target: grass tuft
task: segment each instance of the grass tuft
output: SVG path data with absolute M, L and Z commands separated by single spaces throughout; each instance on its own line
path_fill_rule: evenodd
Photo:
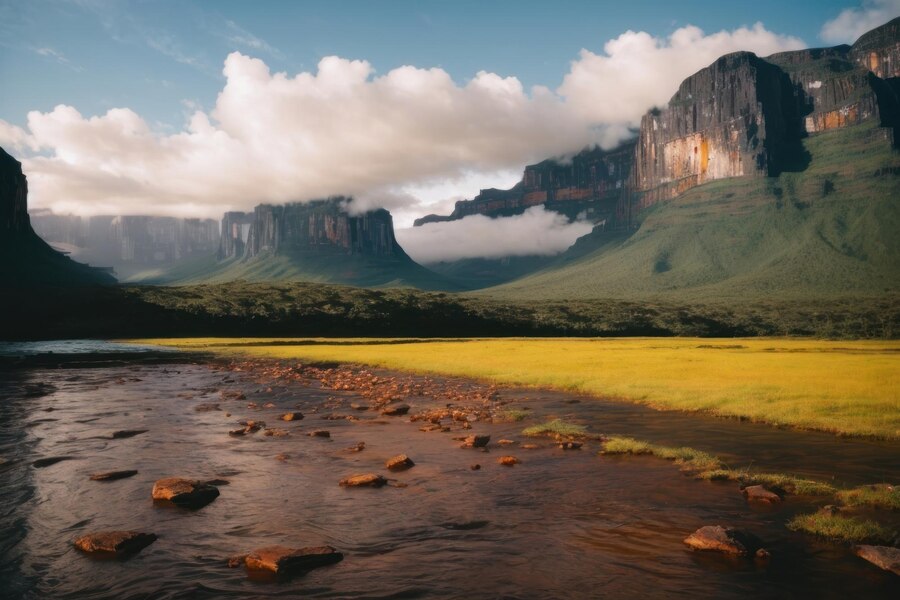
M 874 484 L 837 492 L 836 497 L 841 503 L 847 506 L 865 506 L 895 510 L 900 510 L 900 487 L 884 484 Z
M 816 496 L 827 496 L 835 493 L 835 488 L 829 484 L 779 473 L 754 473 L 744 470 L 720 468 L 698 473 L 696 478 L 717 481 L 725 480 L 738 482 L 744 485 L 763 485 L 770 489 L 779 489 L 790 494 Z
M 535 436 L 556 435 L 572 437 L 583 437 L 587 435 L 585 426 L 565 422 L 559 419 L 555 419 L 551 421 L 525 428 L 522 432 L 523 435 L 530 436 Z
M 668 460 L 672 460 L 681 466 L 683 470 L 692 471 L 702 471 L 721 470 L 722 463 L 718 458 L 710 454 L 687 447 L 670 447 L 657 445 L 627 437 L 611 437 L 603 445 L 603 452 L 607 454 L 615 454 L 652 455 Z
M 501 419 L 507 422 L 518 422 L 522 421 L 530 416 L 530 411 L 518 409 L 510 409 L 502 412 L 500 416 Z
M 794 531 L 799 531 L 838 541 L 853 543 L 869 542 L 874 543 L 887 543 L 891 541 L 894 533 L 876 522 L 855 517 L 847 517 L 825 513 L 812 513 L 814 514 L 799 515 L 788 522 L 787 527 Z

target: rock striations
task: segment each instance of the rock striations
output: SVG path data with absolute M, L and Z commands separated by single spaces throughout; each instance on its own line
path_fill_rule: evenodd
M 804 168 L 803 137 L 872 121 L 881 126 L 873 143 L 898 144 L 900 137 L 900 17 L 860 37 L 854 45 L 786 52 L 762 58 L 746 51 L 725 55 L 684 81 L 667 106 L 649 111 L 642 119 L 637 138 L 612 150 L 588 149 L 565 161 L 549 160 L 526 167 L 522 180 L 510 190 L 487 189 L 471 200 L 457 202 L 451 216 L 430 215 L 417 220 L 415 225 L 459 219 L 469 215 L 508 216 L 538 204 L 571 217 L 585 216 L 601 228 L 632 229 L 638 211 L 674 197 L 704 182 L 733 177 L 763 177 Z

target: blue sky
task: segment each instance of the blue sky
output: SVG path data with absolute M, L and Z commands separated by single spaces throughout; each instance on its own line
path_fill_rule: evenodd
M 223 84 L 222 62 L 233 49 L 264 59 L 273 71 L 295 72 L 313 69 L 324 55 L 368 60 L 379 74 L 398 66 L 441 67 L 460 83 L 482 70 L 515 76 L 527 87 L 539 83 L 555 89 L 582 47 L 599 52 L 605 42 L 630 29 L 661 36 L 692 23 L 709 33 L 762 21 L 769 31 L 798 37 L 810 45 L 827 45 L 819 36 L 823 24 L 856 3 L 843 0 L 725 2 L 720 0 L 661 0 L 545 2 L 456 0 L 451 2 L 366 1 L 294 2 L 78 1 L 0 0 L 0 73 L 5 91 L 0 96 L 0 119 L 22 125 L 29 110 L 45 111 L 62 102 L 89 116 L 116 106 L 128 106 L 150 121 L 180 127 L 187 111 L 183 100 L 210 107 Z

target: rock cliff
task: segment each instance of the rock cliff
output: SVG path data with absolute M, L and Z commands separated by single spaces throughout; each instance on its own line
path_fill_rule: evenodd
M 613 150 L 588 149 L 567 160 L 549 160 L 526 167 L 522 180 L 510 190 L 483 189 L 473 200 L 458 201 L 451 216 L 430 215 L 417 220 L 416 225 L 462 218 L 472 214 L 507 216 L 539 204 L 574 218 L 578 214 L 605 228 L 630 228 L 639 210 L 670 199 L 698 185 L 722 178 L 774 176 L 785 170 L 803 170 L 808 159 L 802 141 L 805 136 L 873 121 L 881 127 L 871 142 L 896 145 L 900 136 L 900 17 L 860 37 L 854 45 L 780 53 L 763 59 L 747 51 L 725 55 L 685 80 L 667 105 L 650 111 L 642 118 L 637 138 Z
M 21 169 L 21 164 L 0 147 L 0 235 L 7 236 L 12 233 L 23 233 L 31 230 L 27 208 L 27 180 Z

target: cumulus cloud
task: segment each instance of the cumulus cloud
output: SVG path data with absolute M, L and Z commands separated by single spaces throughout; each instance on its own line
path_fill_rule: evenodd
M 900 0 L 864 0 L 861 6 L 844 10 L 835 18 L 825 23 L 820 32 L 821 40 L 831 44 L 854 43 L 861 35 L 883 24 L 900 15 Z
M 570 247 L 576 239 L 590 232 L 593 225 L 584 221 L 570 222 L 567 217 L 545 209 L 542 205 L 528 208 L 523 214 L 510 217 L 492 218 L 482 215 L 471 215 L 457 221 L 432 223 L 413 228 L 397 230 L 396 234 L 398 241 L 411 257 L 418 262 L 425 264 L 471 258 L 499 258 L 511 256 L 542 256 L 558 254 Z
M 482 187 L 511 187 L 525 165 L 550 156 L 561 156 L 596 143 L 609 147 L 629 136 L 645 110 L 668 101 L 683 78 L 728 52 L 747 49 L 762 54 L 804 46 L 799 39 L 774 34 L 760 25 L 707 35 L 695 27 L 680 28 L 664 39 L 630 31 L 607 43 L 600 55 L 584 49 L 556 91 L 539 85 L 527 90 L 518 79 L 481 71 L 465 83 L 456 83 L 444 69 L 402 66 L 378 75 L 367 61 L 328 56 L 312 71 L 295 74 L 271 71 L 265 62 L 235 51 L 223 62 L 225 83 L 211 109 L 189 102 L 185 126 L 176 131 L 148 123 L 130 108 L 115 108 L 102 115 L 87 116 L 64 104 L 48 112 L 30 111 L 24 128 L 0 120 L 0 144 L 18 151 L 29 177 L 32 207 L 77 214 L 162 214 L 218 217 L 226 210 L 246 210 L 262 202 L 279 203 L 342 195 L 356 197 L 350 210 L 361 211 L 381 206 L 391 209 L 401 228 L 439 203 L 442 209 L 460 196 L 471 197 Z M 157 47 L 188 63 L 197 61 L 170 38 L 162 38 Z M 273 53 L 278 52 L 236 25 L 228 31 L 242 35 L 243 45 Z M 500 248 L 515 247 L 489 235 L 478 246 L 481 253 L 492 253 L 485 245 L 495 241 Z M 559 232 L 576 230 L 557 223 L 553 239 L 574 239 Z M 532 216 L 507 222 L 523 227 L 540 221 Z M 534 248 L 534 236 L 519 235 L 523 247 Z M 475 226 L 469 221 L 454 232 Z
M 741 50 L 751 51 L 761 56 L 807 47 L 803 41 L 795 37 L 780 35 L 769 31 L 759 22 L 752 27 L 741 27 L 732 31 L 722 31 L 707 35 L 699 27 L 689 26 L 679 28 L 666 38 L 655 37 L 645 32 L 628 31 L 606 43 L 602 55 L 583 48 L 578 59 L 574 61 L 559 90 L 574 110 L 587 120 L 620 125 L 635 125 L 649 108 L 665 105 L 685 78 L 713 62 L 722 55 Z

